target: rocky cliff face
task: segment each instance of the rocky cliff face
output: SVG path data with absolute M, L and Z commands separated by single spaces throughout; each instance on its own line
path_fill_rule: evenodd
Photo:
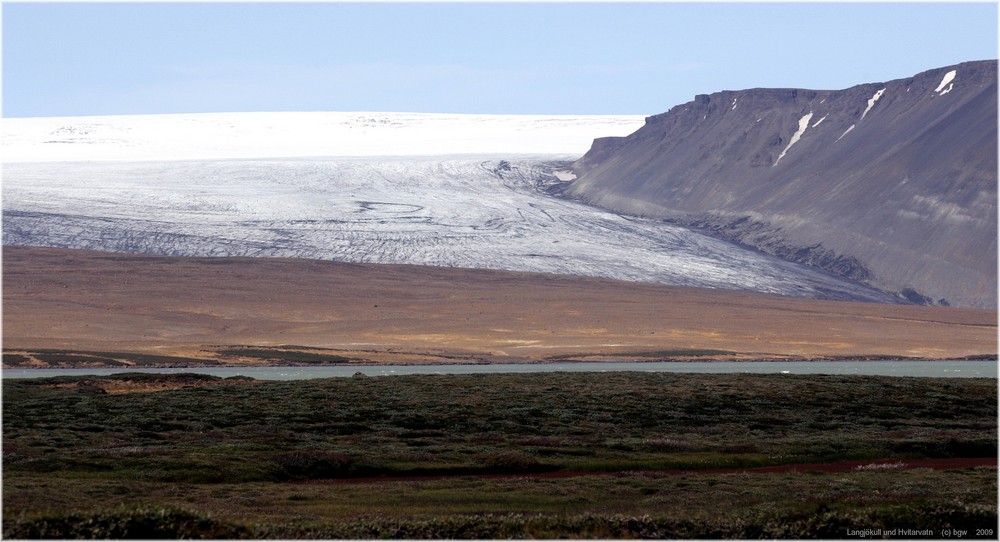
M 618 212 L 655 217 L 702 228 L 724 238 L 896 293 L 901 299 L 916 303 L 997 307 L 997 61 L 977 61 L 928 71 L 907 79 L 865 84 L 843 90 L 755 89 L 696 96 L 695 100 L 646 119 L 645 126 L 627 137 L 596 139 L 590 151 L 573 165 L 578 178 L 565 189 L 566 194 Z

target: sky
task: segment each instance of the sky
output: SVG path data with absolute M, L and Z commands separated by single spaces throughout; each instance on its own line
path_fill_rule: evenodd
M 656 114 L 692 100 L 696 94 L 760 87 L 833 89 L 912 76 L 920 72 L 965 61 L 997 58 L 998 3 L 750 3 L 600 2 L 578 3 L 61 3 L 5 2 L 2 6 L 2 116 L 19 117 L 262 111 L 379 111 L 500 114 Z

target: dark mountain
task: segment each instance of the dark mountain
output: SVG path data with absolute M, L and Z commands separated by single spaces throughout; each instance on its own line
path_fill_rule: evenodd
M 596 139 L 590 151 L 573 165 L 578 178 L 566 188 L 566 194 L 618 212 L 654 217 L 708 230 L 719 236 L 874 286 L 916 303 L 985 307 L 997 307 L 997 61 L 977 61 L 931 70 L 907 79 L 859 85 L 845 90 L 757 89 L 713 93 L 646 119 L 645 126 L 627 137 Z

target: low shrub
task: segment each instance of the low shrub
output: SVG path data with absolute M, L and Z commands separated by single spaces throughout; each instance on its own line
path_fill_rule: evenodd
M 7 539 L 225 539 L 246 538 L 247 530 L 240 526 L 219 522 L 208 517 L 179 509 L 151 507 L 135 507 L 94 513 L 70 513 L 45 516 L 28 519 L 4 520 L 3 537 Z
M 377 517 L 312 526 L 307 528 L 291 526 L 256 527 L 251 536 L 255 538 L 340 539 L 556 539 L 659 539 L 670 538 L 691 539 L 700 538 L 723 539 L 785 539 L 848 538 L 848 530 L 858 530 L 860 526 L 885 533 L 895 532 L 897 538 L 912 538 L 912 534 L 897 529 L 903 524 L 913 531 L 929 529 L 939 536 L 941 527 L 955 526 L 967 529 L 977 526 L 990 527 L 997 524 L 996 508 L 955 503 L 949 505 L 903 506 L 880 510 L 831 511 L 821 506 L 812 511 L 796 515 L 760 514 L 725 516 L 708 515 L 683 517 L 586 514 L 571 516 L 540 514 L 494 514 L 456 515 L 426 519 L 392 519 Z
M 75 354 L 53 353 L 36 353 L 35 356 L 38 360 L 50 365 L 58 365 L 62 364 L 71 365 L 77 365 L 98 364 L 106 366 L 119 367 L 123 367 L 128 366 L 128 364 L 118 360 L 110 358 L 97 356 Z
M 372 475 L 377 474 L 380 470 L 375 465 L 347 454 L 321 451 L 298 451 L 276 455 L 273 459 L 277 469 L 278 479 L 293 480 L 330 479 Z
M 548 469 L 536 457 L 523 453 L 512 451 L 504 451 L 500 452 L 490 452 L 479 454 L 474 461 L 492 473 L 514 473 L 539 472 Z
M 966 440 L 954 439 L 947 440 L 906 440 L 893 443 L 892 448 L 893 452 L 929 457 L 988 457 L 998 455 L 997 440 L 981 439 L 970 439 Z
M 224 351 L 224 355 L 246 357 L 270 360 L 278 360 L 286 362 L 303 363 L 341 363 L 351 361 L 351 358 L 330 354 L 321 354 L 292 350 L 270 349 L 232 348 Z
M 3 365 L 13 367 L 21 366 L 22 365 L 26 365 L 30 363 L 30 358 L 24 355 L 18 354 L 14 354 L 2 353 L 2 361 Z
M 645 439 L 641 443 L 641 449 L 646 451 L 661 452 L 688 452 L 698 450 L 698 446 L 684 440 L 672 438 L 659 437 Z M 742 453 L 747 450 L 743 450 L 738 453 Z

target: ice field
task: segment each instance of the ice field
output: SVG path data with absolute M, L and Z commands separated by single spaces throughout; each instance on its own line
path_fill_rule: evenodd
M 3 165 L 3 244 L 46 246 L 154 254 L 204 256 L 294 257 L 337 261 L 429 265 L 570 274 L 679 285 L 735 289 L 817 298 L 888 300 L 882 293 L 788 262 L 662 222 L 623 216 L 550 195 L 546 189 L 568 178 L 563 168 L 576 157 L 565 144 L 565 130 L 602 134 L 609 126 L 606 119 L 589 126 L 584 119 L 559 119 L 558 126 L 539 124 L 537 119 L 494 117 L 494 131 L 484 116 L 474 122 L 475 132 L 505 135 L 490 143 L 468 143 L 461 154 L 439 152 L 460 147 L 456 141 L 432 138 L 448 123 L 441 119 L 425 119 L 423 128 L 387 123 L 365 128 L 367 141 L 353 142 L 355 156 L 266 158 L 266 131 L 240 128 L 239 115 L 230 115 L 232 130 L 253 134 L 252 143 L 221 139 L 230 148 L 186 154 L 177 150 L 191 144 L 175 133 L 161 135 L 165 143 L 158 147 L 152 130 L 128 117 L 110 117 L 99 130 L 93 120 L 45 119 L 57 127 L 39 135 L 5 126 L 5 141 L 16 141 L 34 161 L 10 160 Z M 331 142 L 342 136 L 314 127 L 311 138 Z M 100 132 L 130 134 L 132 139 L 109 145 Z M 74 134 L 74 143 L 45 143 L 46 137 Z M 393 140 L 388 156 L 379 155 L 373 142 Z M 525 154 L 524 141 L 533 141 L 538 153 Z M 135 125 L 127 131 L 113 120 L 126 119 Z M 65 157 L 89 156 L 90 160 L 76 162 Z M 60 151 L 66 144 L 83 150 Z M 621 119 L 618 131 L 631 128 Z M 272 128 L 272 135 L 291 131 Z M 106 152 L 119 152 L 114 160 Z

